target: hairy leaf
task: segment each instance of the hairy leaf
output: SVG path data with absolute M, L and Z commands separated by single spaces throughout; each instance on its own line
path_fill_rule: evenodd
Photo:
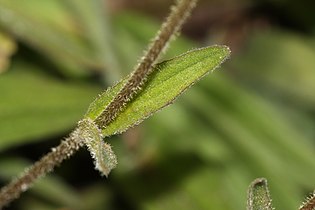
M 130 101 L 126 107 L 115 120 L 104 129 L 102 130 L 103 136 L 108 136 L 120 133 L 132 126 L 140 123 L 141 121 L 162 108 L 172 103 L 179 95 L 203 76 L 218 67 L 230 54 L 230 50 L 225 46 L 214 46 L 193 50 L 172 59 L 156 64 L 154 73 L 149 76 L 147 84 L 140 93 L 140 94 Z M 114 97 L 124 85 L 128 78 L 127 77 L 111 88 L 107 90 L 96 99 L 90 106 L 85 118 L 89 118 L 94 121 L 109 104 Z
M 263 178 L 260 178 L 253 181 L 248 190 L 248 197 L 247 210 L 273 210 L 271 203 L 271 200 L 267 184 L 267 180 Z
M 91 154 L 91 155 L 95 162 L 95 168 L 100 171 L 103 175 L 108 176 L 108 175 L 112 169 L 116 167 L 117 163 L 117 159 L 109 144 L 102 141 L 103 137 L 101 131 L 94 122 L 88 119 L 85 119 L 79 122 L 79 131 L 80 135 L 79 136 L 83 139 Z

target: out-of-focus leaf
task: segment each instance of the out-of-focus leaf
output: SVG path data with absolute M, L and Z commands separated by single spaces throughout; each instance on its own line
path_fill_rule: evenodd
M 61 67 L 65 74 L 76 75 L 86 74 L 86 67 L 98 67 L 99 65 L 92 55 L 93 54 L 90 48 L 79 35 L 79 33 L 74 33 L 75 23 L 63 8 L 60 1 L 56 1 L 34 2 L 35 3 L 25 2 L 22 7 L 20 2 L 4 0 L 0 0 L 0 24 L 3 29 L 17 37 L 18 39 L 35 48 Z M 53 23 L 53 19 L 47 17 L 57 17 Z M 64 24 L 68 24 L 68 26 L 62 25 Z
M 81 23 L 81 25 L 84 30 L 89 42 L 94 49 L 95 57 L 102 65 L 104 72 L 105 80 L 109 83 L 107 84 L 112 84 L 117 81 L 121 78 L 121 73 L 120 64 L 119 64 L 114 43 L 120 39 L 119 34 L 116 35 L 116 32 L 111 25 L 110 18 L 108 14 L 108 9 L 105 1 L 101 0 L 88 1 L 82 0 L 71 0 L 66 2 L 73 11 L 77 18 Z M 119 39 L 116 39 L 118 35 Z
M 275 202 L 275 207 L 279 204 L 288 209 L 294 209 L 301 199 L 301 195 L 297 193 L 300 186 L 309 186 L 308 181 L 315 174 L 314 157 L 314 153 L 304 133 L 297 132 L 292 127 L 274 107 L 270 107 L 267 102 L 256 96 L 244 92 L 230 81 L 228 82 L 222 77 L 219 81 L 217 76 L 217 79 L 200 84 L 206 87 L 208 97 L 200 91 L 195 88 L 190 92 L 189 97 L 184 97 L 186 103 L 203 113 L 204 118 L 220 133 L 236 152 L 241 155 L 235 157 L 239 161 L 246 162 L 247 169 L 257 176 L 262 175 L 278 184 L 273 187 L 274 191 L 278 198 Z M 274 118 L 271 124 L 270 115 Z M 286 175 L 290 172 L 290 176 Z
M 0 74 L 5 71 L 8 67 L 10 62 L 10 58 L 12 54 L 16 51 L 16 44 L 14 40 L 12 38 L 0 31 Z
M 26 210 L 30 209 L 35 210 L 56 210 L 56 207 L 51 205 L 46 202 L 36 198 L 31 197 L 33 198 L 30 198 L 25 201 L 24 201 L 22 205 L 20 205 L 19 209 L 22 210 Z M 67 208 L 66 210 L 68 210 Z
M 229 56 L 230 52 L 228 48 L 224 46 L 214 46 L 191 51 L 175 58 L 163 62 L 155 66 L 156 70 L 153 74 L 149 76 L 147 84 L 138 96 L 133 99 L 111 124 L 108 125 L 103 131 L 104 136 L 108 136 L 122 132 L 136 124 L 138 124 L 144 119 L 151 115 L 155 112 L 171 103 L 181 93 L 203 76 L 216 68 Z M 123 80 L 115 86 L 107 90 L 92 103 L 85 117 L 93 120 L 98 117 L 125 83 L 128 78 Z
M 114 209 L 110 205 L 113 198 L 113 196 L 114 192 L 110 191 L 113 189 L 108 189 L 110 188 L 104 186 L 104 182 L 102 181 L 90 185 L 81 192 L 81 200 L 80 209 L 84 210 L 88 210 L 92 209 L 95 210 Z
M 238 69 L 241 74 L 240 78 L 252 87 L 254 87 L 264 94 L 268 94 L 286 101 L 286 106 L 296 105 L 314 110 L 315 100 L 315 79 L 315 59 L 314 61 L 315 53 L 314 44 L 310 38 L 300 36 L 284 31 L 271 30 L 270 32 L 267 32 L 256 34 L 252 37 L 245 52 L 236 57 L 233 62 L 233 68 Z
M 42 22 L 46 23 L 50 26 L 53 26 L 69 32 L 77 33 L 77 29 L 67 10 L 64 8 L 64 4 L 62 0 L 53 0 L 43 1 L 37 2 L 39 1 L 34 0 L 15 2 L 8 0 L 1 0 L 0 3 L 4 5 L 8 6 L 21 14 L 28 14 L 31 19 L 35 20 L 39 20 Z
M 220 170 L 211 169 L 210 167 L 199 170 L 192 174 L 172 189 L 171 188 L 170 193 L 166 193 L 144 202 L 143 207 L 144 210 L 179 209 L 185 210 L 198 209 L 207 209 L 211 206 L 211 209 L 227 209 L 227 202 L 224 201 L 224 191 L 220 187 Z
M 233 210 L 236 209 L 246 209 L 246 190 L 248 187 L 249 181 L 247 180 L 251 180 L 252 173 L 251 169 L 247 167 L 247 164 L 239 160 L 238 156 L 240 156 L 243 154 L 234 154 L 234 155 L 233 159 L 236 161 L 227 162 L 225 166 L 226 166 L 224 171 L 222 173 L 222 183 L 221 188 L 225 190 L 225 195 L 224 193 L 225 198 L 228 198 L 228 203 L 229 209 Z
M 306 170 L 307 167 L 310 174 L 310 170 L 315 174 L 314 154 L 311 143 L 310 143 L 307 135 L 295 129 L 293 124 L 289 121 L 288 121 L 281 111 L 282 107 L 276 105 L 272 106 L 262 98 L 250 93 L 246 93 L 243 89 L 239 88 L 222 78 L 219 80 L 215 80 L 211 83 L 207 83 L 207 87 L 206 90 L 213 91 L 214 97 L 212 101 L 216 101 L 220 103 L 219 107 L 225 107 L 223 112 L 240 121 L 240 125 L 244 125 L 255 135 L 262 137 L 264 144 L 269 147 L 283 157 L 292 159 L 286 167 L 292 167 L 299 168 L 303 163 L 309 166 L 296 171 Z M 301 181 L 306 179 L 298 175 L 301 173 L 295 173 L 297 177 L 296 178 Z M 302 183 L 307 185 L 307 181 Z M 238 100 L 235 100 L 236 95 Z
M 40 141 L 43 137 L 55 134 L 59 132 L 64 132 L 74 126 L 96 93 L 100 90 L 97 86 L 91 85 L 81 82 L 68 82 L 56 79 L 51 77 L 47 74 L 40 73 L 40 70 L 33 66 L 23 62 L 15 63 L 9 72 L 0 76 L 0 93 L 1 97 L 0 104 L 0 151 L 10 147 L 34 141 Z
M 147 44 L 152 38 L 159 29 L 159 22 L 155 21 L 151 19 L 147 16 L 141 15 L 139 13 L 126 12 L 120 13 L 113 18 L 114 26 L 117 33 L 117 40 L 114 44 L 117 49 L 122 62 L 122 67 L 125 72 L 129 72 L 134 67 L 135 63 L 143 54 L 143 50 Z M 191 49 L 197 46 L 197 43 L 193 43 L 190 39 L 186 39 L 182 36 L 179 36 L 175 41 L 171 43 L 171 47 L 167 50 L 166 55 L 161 56 L 167 59 L 175 56 L 187 50 L 187 49 Z
M 218 163 L 223 163 L 231 157 L 231 151 L 229 147 L 221 136 L 217 134 L 215 130 L 207 124 L 200 122 L 195 118 L 199 118 L 190 110 L 186 108 L 183 99 L 179 99 L 176 103 L 146 121 L 145 125 L 145 140 L 138 146 L 144 149 L 152 147 L 158 154 L 162 156 L 168 154 L 186 152 L 194 153 L 202 159 L 203 161 L 211 163 L 217 162 Z M 150 134 L 154 132 L 154 136 Z M 153 138 L 154 142 L 150 142 Z M 192 126 L 191 122 L 195 124 Z M 162 153 L 157 151 L 163 151 Z M 183 98 L 185 98 L 184 94 Z
M 207 209 L 211 207 L 215 209 L 227 209 L 228 205 L 226 201 L 225 192 L 221 185 L 220 181 L 222 177 L 221 173 L 223 168 L 218 167 L 215 165 L 205 165 L 193 156 L 180 154 L 174 154 L 179 156 L 175 160 L 173 156 L 166 156 L 162 159 L 153 161 L 150 162 L 149 168 L 147 168 L 141 173 L 135 171 L 127 176 L 130 177 L 121 177 L 116 181 L 123 186 L 124 193 L 128 195 L 129 202 L 136 203 L 144 210 L 158 210 L 163 209 L 167 210 L 174 209 L 181 209 L 185 210 L 196 209 Z

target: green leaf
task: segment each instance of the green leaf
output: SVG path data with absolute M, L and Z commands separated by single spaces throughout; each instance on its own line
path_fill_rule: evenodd
M 307 144 L 308 139 L 303 132 L 298 131 L 291 126 L 289 121 L 284 118 L 279 108 L 270 105 L 270 101 L 264 100 L 258 95 L 244 89 L 239 85 L 230 80 L 219 73 L 216 77 L 207 78 L 197 87 L 192 89 L 182 100 L 185 105 L 190 108 L 190 112 L 203 117 L 198 121 L 211 128 L 221 136 L 223 137 L 224 141 L 233 152 L 233 166 L 237 162 L 244 164 L 242 171 L 250 172 L 254 176 L 266 176 L 276 184 L 273 187 L 273 194 L 278 198 L 273 204 L 279 209 L 292 209 L 300 203 L 301 196 L 297 193 L 302 185 L 307 188 L 311 187 L 307 182 L 314 174 L 314 153 L 310 144 Z M 270 124 L 270 116 L 272 116 L 273 122 Z M 191 123 L 196 126 L 196 122 Z M 229 164 L 227 168 L 232 167 Z M 289 171 L 290 176 L 287 175 Z
M 267 184 L 267 180 L 263 178 L 259 178 L 259 179 L 254 180 L 251 184 L 248 191 L 248 197 L 247 210 L 273 210 L 272 206 L 271 205 L 271 200 Z
M 85 119 L 79 122 L 78 137 L 84 139 L 85 143 L 89 150 L 93 159 L 94 159 L 95 168 L 100 171 L 103 175 L 108 176 L 108 175 L 112 169 L 116 167 L 117 163 L 117 159 L 114 153 L 111 148 L 111 146 L 103 141 L 102 142 L 103 136 L 101 132 L 101 131 L 96 124 L 92 121 L 88 119 Z
M 120 65 L 117 59 L 116 50 L 114 46 L 115 40 L 118 40 L 116 34 L 114 36 L 115 30 L 113 30 L 108 12 L 109 9 L 107 4 L 102 0 L 91 1 L 79 0 L 69 0 L 64 3 L 69 4 L 69 9 L 73 10 L 74 15 L 80 22 L 84 32 L 86 35 L 91 46 L 95 52 L 95 57 L 102 66 L 102 70 L 106 73 L 106 81 L 110 83 L 107 84 L 112 84 L 120 79 Z
M 0 151 L 12 146 L 16 146 L 30 142 L 41 141 L 50 135 L 56 135 L 56 133 L 60 133 L 72 128 L 79 119 L 82 114 L 97 91 L 99 91 L 99 87 L 84 82 L 60 80 L 41 72 L 44 70 L 24 62 L 16 61 L 10 70 L 0 76 L 0 93 L 1 97 L 0 104 Z
M 296 105 L 314 110 L 315 98 L 315 92 L 313 91 L 315 87 L 314 79 L 315 75 L 315 62 L 314 58 L 315 54 L 314 47 L 314 41 L 308 37 L 300 36 L 290 32 L 272 29 L 267 32 L 254 34 L 254 35 L 249 41 L 246 51 L 237 58 L 233 60 L 232 64 L 239 73 L 240 71 L 240 77 L 248 83 L 252 87 L 254 86 L 260 90 L 282 102 L 282 104 L 285 100 L 287 105 Z M 297 56 L 303 59 L 297 59 Z
M 155 70 L 153 74 L 149 76 L 147 84 L 140 93 L 140 94 L 130 101 L 126 107 L 118 117 L 102 131 L 104 136 L 108 136 L 120 133 L 126 130 L 134 125 L 138 124 L 143 120 L 162 108 L 172 103 L 179 95 L 203 76 L 212 71 L 217 67 L 229 56 L 230 52 L 229 48 L 225 46 L 212 46 L 191 51 L 169 60 L 160 63 L 155 66 Z M 126 82 L 128 78 L 125 78 L 112 88 L 109 89 L 102 94 L 91 104 L 85 117 L 94 120 L 98 117 Z
M 13 35 L 20 41 L 30 46 L 52 61 L 59 66 L 63 73 L 68 76 L 81 76 L 87 74 L 86 67 L 91 68 L 98 68 L 100 65 L 93 55 L 94 52 L 84 40 L 84 37 L 81 36 L 74 18 L 71 18 L 71 16 L 64 6 L 61 1 L 53 1 L 37 2 L 33 1 L 29 2 L 19 2 L 4 0 L 0 0 L 0 25 L 3 30 Z

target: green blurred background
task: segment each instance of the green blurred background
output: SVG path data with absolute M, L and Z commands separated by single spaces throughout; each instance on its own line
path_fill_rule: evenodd
M 171 44 L 167 54 L 162 59 L 170 58 L 193 48 L 224 43 L 232 48 L 232 56 L 219 70 L 208 76 L 189 90 L 172 105 L 124 134 L 107 139 L 113 146 L 119 161 L 118 166 L 107 179 L 94 170 L 93 162 L 88 152 L 84 149 L 40 181 L 7 209 L 26 210 L 104 210 L 108 209 L 117 210 L 226 210 L 245 209 L 247 188 L 252 179 L 265 176 L 268 180 L 274 205 L 277 209 L 297 210 L 304 197 L 314 189 L 315 165 L 315 48 L 315 1 L 309 0 L 294 1 L 284 0 L 202 0 L 185 26 L 182 36 Z M 47 152 L 72 130 L 88 108 L 89 103 L 104 89 L 132 70 L 169 10 L 172 0 L 110 0 L 106 1 L 98 0 L 89 1 L 81 0 L 0 0 L 0 182 L 2 186 Z

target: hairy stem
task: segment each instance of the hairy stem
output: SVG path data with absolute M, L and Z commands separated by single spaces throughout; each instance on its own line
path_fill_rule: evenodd
M 9 203 L 13 200 L 19 197 L 20 194 L 28 189 L 32 184 L 35 180 L 41 177 L 50 172 L 64 160 L 69 158 L 78 150 L 84 145 L 84 139 L 81 138 L 81 132 L 79 128 L 70 134 L 70 136 L 61 142 L 58 146 L 54 148 L 47 154 L 35 163 L 29 168 L 20 176 L 12 181 L 6 186 L 1 189 L 0 194 L 0 209 Z
M 313 195 L 306 199 L 306 200 L 303 204 L 299 209 L 300 210 L 314 210 L 315 208 L 315 192 L 312 194 Z
M 95 122 L 100 129 L 105 127 L 116 118 L 120 111 L 124 108 L 126 104 L 141 88 L 144 84 L 148 75 L 151 73 L 152 68 L 160 54 L 166 47 L 171 38 L 178 32 L 196 4 L 197 0 L 179 0 L 176 6 L 173 7 L 169 16 L 163 24 L 160 30 L 136 69 L 127 82 L 118 94 L 95 121 Z M 20 194 L 28 189 L 33 183 L 37 179 L 50 172 L 64 160 L 70 157 L 85 144 L 84 132 L 79 126 L 76 130 L 71 133 L 69 137 L 62 141 L 60 145 L 52 149 L 52 150 L 24 172 L 23 174 L 1 189 L 0 194 L 0 209 L 4 206 L 8 204 L 13 200 L 19 197 Z
M 125 106 L 127 102 L 131 100 L 134 95 L 140 91 L 145 82 L 147 77 L 151 72 L 152 68 L 162 51 L 166 48 L 168 43 L 174 35 L 178 32 L 189 15 L 196 4 L 197 0 L 182 0 L 177 2 L 177 5 L 173 7 L 170 14 L 162 26 L 146 53 L 125 85 L 101 114 L 94 122 L 101 128 L 105 127 L 114 120 L 119 113 Z

